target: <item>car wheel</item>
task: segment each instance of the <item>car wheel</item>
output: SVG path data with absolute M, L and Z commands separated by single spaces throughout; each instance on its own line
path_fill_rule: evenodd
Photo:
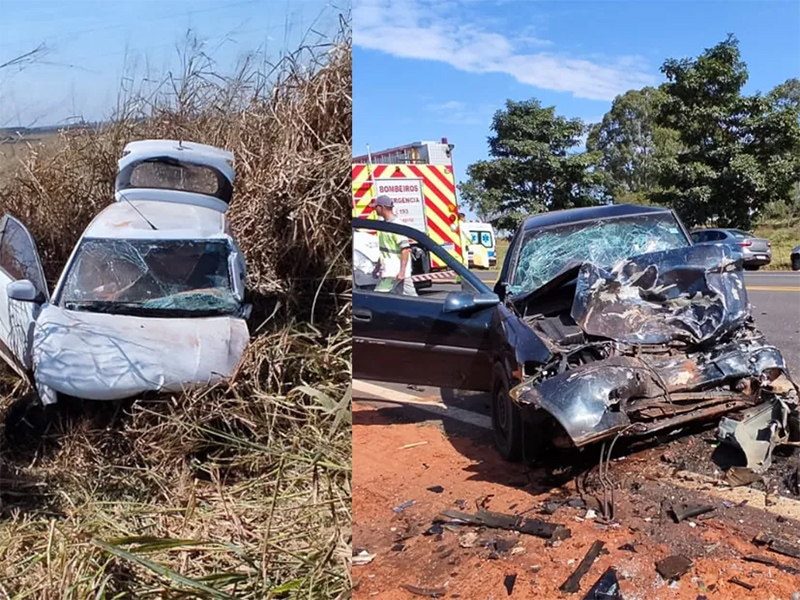
M 796 271 L 800 270 L 800 255 L 793 255 L 791 258 L 791 264 L 792 270 Z
M 493 383 L 491 407 L 492 426 L 495 445 L 503 458 L 513 462 L 521 459 L 523 446 L 522 430 L 523 424 L 519 409 L 512 400 L 509 394 L 510 387 L 508 375 L 505 370 L 500 364 L 496 364 L 493 373 Z
M 744 269 L 750 271 L 757 271 L 760 267 L 757 265 L 744 265 Z

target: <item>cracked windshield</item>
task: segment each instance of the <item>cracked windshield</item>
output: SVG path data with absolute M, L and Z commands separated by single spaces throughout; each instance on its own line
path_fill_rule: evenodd
M 228 265 L 229 249 L 225 241 L 137 240 L 88 239 L 82 245 L 67 278 L 61 302 L 66 309 L 139 314 L 163 313 L 167 315 L 192 314 L 224 314 L 236 311 L 238 304 L 231 289 Z
M 518 257 L 509 289 L 513 293 L 537 289 L 566 269 L 587 262 L 606 268 L 612 268 L 618 261 L 639 255 L 688 246 L 687 240 L 671 215 L 656 215 L 647 217 L 625 218 L 600 222 L 580 223 L 575 225 L 532 231 L 527 233 Z

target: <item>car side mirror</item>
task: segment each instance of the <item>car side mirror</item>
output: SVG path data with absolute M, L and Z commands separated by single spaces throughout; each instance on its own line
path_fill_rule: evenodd
M 24 279 L 10 282 L 7 286 L 7 295 L 9 299 L 26 302 L 38 302 L 40 294 L 31 281 Z
M 443 312 L 448 313 L 465 313 L 467 314 L 498 305 L 500 301 L 499 297 L 495 294 L 491 293 L 486 293 L 474 294 L 462 291 L 455 291 L 449 293 L 446 297 L 444 303 Z
M 228 257 L 228 261 L 229 269 L 234 296 L 238 302 L 244 302 L 245 290 L 245 274 L 240 261 L 240 256 L 238 252 L 231 252 Z

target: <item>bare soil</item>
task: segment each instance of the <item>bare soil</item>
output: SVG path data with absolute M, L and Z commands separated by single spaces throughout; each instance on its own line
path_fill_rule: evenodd
M 607 522 L 600 518 L 602 493 L 596 467 L 600 449 L 550 456 L 541 468 L 503 462 L 484 435 L 466 436 L 425 425 L 397 421 L 391 410 L 355 405 L 353 432 L 353 473 L 354 555 L 363 549 L 376 557 L 366 565 L 353 566 L 354 598 L 392 600 L 420 598 L 401 586 L 410 585 L 429 590 L 444 589 L 443 597 L 471 599 L 532 598 L 582 598 L 610 565 L 616 568 L 625 600 L 760 598 L 787 600 L 800 590 L 800 575 L 742 559 L 746 554 L 767 557 L 783 565 L 800 570 L 800 560 L 774 553 L 752 541 L 759 532 L 800 546 L 800 500 L 783 481 L 796 467 L 798 456 L 781 456 L 767 480 L 746 488 L 724 486 L 721 471 L 711 456 L 717 451 L 711 430 L 690 432 L 678 438 L 654 440 L 615 450 L 609 474 L 615 485 L 615 520 Z M 423 535 L 442 510 L 452 509 L 475 513 L 478 506 L 497 512 L 536 517 L 569 527 L 572 537 L 555 543 L 534 536 L 486 528 L 445 525 L 440 535 Z M 579 593 L 569 594 L 558 591 L 596 540 L 604 541 L 604 550 L 581 580 Z M 655 562 L 677 553 L 688 557 L 694 565 L 676 581 L 665 581 L 656 571 Z M 685 505 L 712 505 L 712 511 L 676 524 L 669 509 Z M 517 576 L 510 596 L 504 581 L 513 575 Z M 755 587 L 751 591 L 731 582 L 733 578 Z M 573 507 L 559 503 L 570 499 L 585 506 Z M 473 547 L 461 546 L 475 538 Z M 427 490 L 441 485 L 441 492 Z

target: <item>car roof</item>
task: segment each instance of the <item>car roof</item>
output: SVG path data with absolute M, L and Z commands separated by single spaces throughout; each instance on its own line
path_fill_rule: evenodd
M 146 239 L 207 239 L 228 237 L 228 228 L 225 215 L 217 210 L 200 206 L 176 203 L 143 200 L 116 201 L 106 207 L 97 215 L 84 232 L 83 237 L 129 239 L 135 238 Z M 155 231 L 147 221 L 156 226 Z
M 523 230 L 528 230 L 578 222 L 644 214 L 668 213 L 672 212 L 668 208 L 627 204 L 616 204 L 591 207 L 559 210 L 539 214 L 528 217 L 523 223 Z

